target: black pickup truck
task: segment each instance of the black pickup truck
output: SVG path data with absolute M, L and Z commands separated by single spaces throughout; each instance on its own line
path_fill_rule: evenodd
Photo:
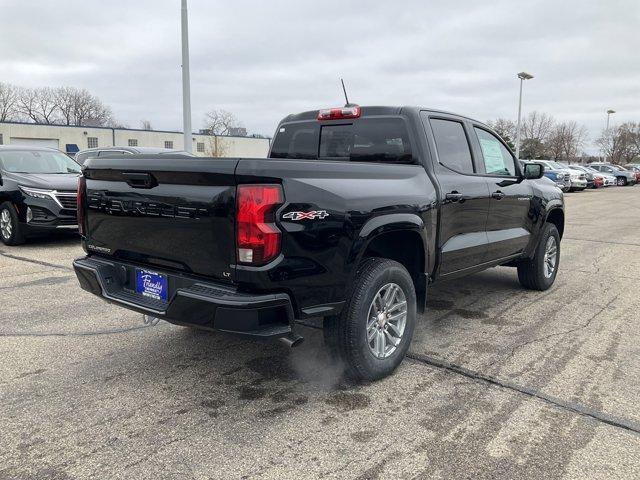
M 485 125 L 460 115 L 412 107 L 343 107 L 289 115 L 278 125 L 268 158 L 174 158 L 170 156 L 132 155 L 107 160 L 88 159 L 78 187 L 78 218 L 86 256 L 73 262 L 81 287 L 107 300 L 139 312 L 185 326 L 280 338 L 293 345 L 302 339 L 295 332 L 296 320 L 324 316 L 325 343 L 342 358 L 351 377 L 369 381 L 392 373 L 407 352 L 419 314 L 425 311 L 427 285 L 500 265 L 515 266 L 522 286 L 543 291 L 552 285 L 557 274 L 564 223 L 563 192 L 541 179 L 544 167 L 536 164 L 519 164 L 503 141 Z

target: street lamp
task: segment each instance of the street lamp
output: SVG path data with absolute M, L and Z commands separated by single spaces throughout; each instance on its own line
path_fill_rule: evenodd
M 516 158 L 520 159 L 519 158 L 520 148 L 520 136 L 521 114 L 522 98 L 523 80 L 529 80 L 534 78 L 534 76 L 526 72 L 521 72 L 516 75 L 520 80 L 519 100 L 518 113 L 517 125 L 516 140 Z
M 190 89 L 189 58 L 188 31 L 188 19 L 187 0 L 182 0 L 181 5 L 181 37 L 182 43 L 182 78 L 183 100 L 183 149 L 191 154 L 192 151 L 192 139 L 191 116 Z
M 616 111 L 612 109 L 608 109 L 606 112 L 607 114 L 606 131 L 610 130 L 609 129 L 609 127 L 610 115 L 616 113 Z

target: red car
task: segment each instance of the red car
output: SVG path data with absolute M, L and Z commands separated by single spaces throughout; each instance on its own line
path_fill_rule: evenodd
M 600 188 L 604 186 L 604 179 L 602 176 L 594 175 L 594 184 L 593 188 Z

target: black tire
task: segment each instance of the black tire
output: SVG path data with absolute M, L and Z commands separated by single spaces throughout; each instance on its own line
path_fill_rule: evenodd
M 14 206 L 9 202 L 0 203 L 0 226 L 4 215 L 4 219 L 8 213 L 9 220 L 10 234 L 6 237 L 6 231 L 0 228 L 0 239 L 5 245 L 12 246 L 21 244 L 25 242 L 25 238 L 21 230 L 21 226 Z
M 340 316 L 329 317 L 325 318 L 324 327 L 325 343 L 330 352 L 343 362 L 346 375 L 356 381 L 373 381 L 387 376 L 393 372 L 403 360 L 411 342 L 416 322 L 416 294 L 412 278 L 404 266 L 392 260 L 377 258 L 368 258 L 358 268 L 350 294 Z M 400 288 L 406 300 L 406 318 L 404 330 L 395 348 L 387 357 L 379 358 L 374 355 L 367 340 L 367 323 L 370 309 L 377 294 L 388 284 L 394 284 Z
M 622 177 L 617 177 L 617 179 L 616 184 L 619 186 L 626 186 L 627 184 L 628 183 L 626 178 Z
M 519 263 L 517 269 L 519 281 L 522 286 L 529 289 L 542 291 L 546 290 L 552 286 L 557 275 L 560 261 L 560 237 L 557 229 L 555 225 L 550 223 L 545 223 L 541 237 L 534 254 L 533 258 Z M 545 266 L 545 256 L 548 243 L 550 237 L 554 237 L 557 250 L 555 264 L 551 275 L 547 277 Z

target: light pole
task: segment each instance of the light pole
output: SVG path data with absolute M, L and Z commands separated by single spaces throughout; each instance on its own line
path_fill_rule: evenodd
M 607 113 L 606 130 L 607 132 L 609 129 L 609 127 L 610 115 L 616 113 L 616 111 L 612 109 L 609 109 L 605 112 Z
M 182 45 L 182 76 L 183 98 L 183 120 L 184 150 L 190 153 L 192 152 L 192 140 L 191 117 L 190 90 L 189 56 L 188 33 L 188 19 L 187 0 L 182 0 L 181 5 L 181 23 Z
M 521 113 L 522 101 L 522 97 L 523 81 L 528 80 L 534 78 L 531 74 L 525 72 L 521 72 L 516 75 L 520 80 L 519 100 L 518 111 L 517 127 L 516 138 L 516 158 L 520 159 L 519 158 L 520 148 Z

